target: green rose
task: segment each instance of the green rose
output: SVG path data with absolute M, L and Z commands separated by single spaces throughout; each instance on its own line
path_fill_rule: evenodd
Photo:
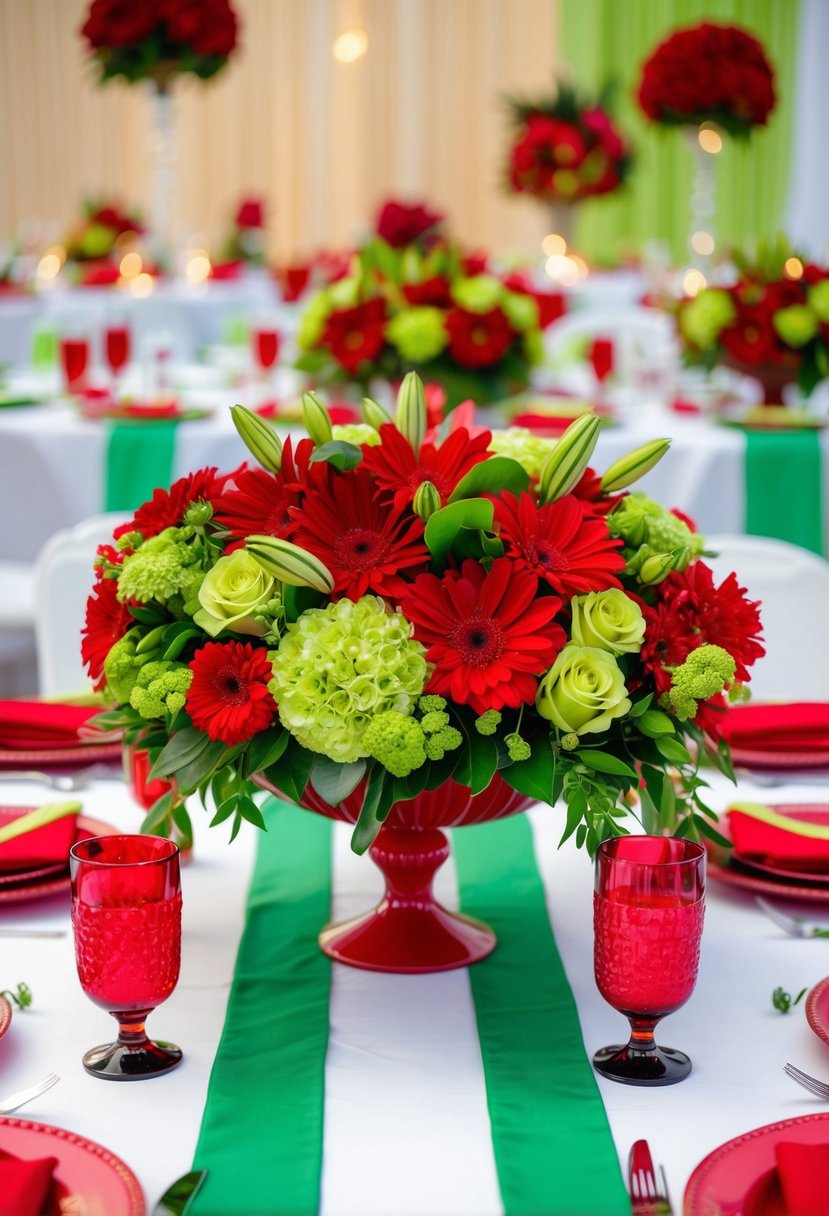
M 541 716 L 549 720 L 562 731 L 578 735 L 601 732 L 608 729 L 614 719 L 624 716 L 631 707 L 622 673 L 614 657 L 605 650 L 593 647 L 570 644 L 564 648 L 540 684 L 536 698 L 536 707 Z
M 829 279 L 824 279 L 809 288 L 808 297 L 808 301 L 810 306 L 816 314 L 821 322 L 825 323 L 829 323 Z
M 645 629 L 645 621 L 639 605 L 620 589 L 612 589 L 576 597 L 571 601 L 572 617 L 572 640 L 580 646 L 597 648 L 618 655 L 624 653 L 638 653 L 641 647 Z
M 390 343 L 397 349 L 404 360 L 417 364 L 427 362 L 440 354 L 447 344 L 448 339 L 442 311 L 435 307 L 424 306 L 404 309 L 391 319 L 386 328 L 386 336 Z
M 806 305 L 799 305 L 795 304 L 779 310 L 773 317 L 773 326 L 780 338 L 790 347 L 799 348 L 805 345 L 818 333 L 818 319 L 814 311 Z
M 701 350 L 709 350 L 715 346 L 720 332 L 737 316 L 732 298 L 725 290 L 711 288 L 701 292 L 682 307 L 679 316 L 679 328 L 684 337 Z
M 477 313 L 489 312 L 500 303 L 504 292 L 501 282 L 494 276 L 482 274 L 455 282 L 452 291 L 452 296 L 458 306 L 470 312 Z
M 270 601 L 273 595 L 274 580 L 244 548 L 218 559 L 215 565 L 205 576 L 197 596 L 201 606 L 194 614 L 194 622 L 213 638 L 226 628 L 238 633 L 262 636 L 267 632 L 267 627 L 254 619 L 253 613 Z

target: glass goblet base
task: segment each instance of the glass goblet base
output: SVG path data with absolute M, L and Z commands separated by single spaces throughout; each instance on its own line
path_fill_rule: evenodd
M 82 1059 L 85 1070 L 93 1076 L 116 1081 L 131 1081 L 144 1079 L 171 1071 L 181 1062 L 183 1053 L 179 1047 L 169 1042 L 147 1040 L 139 1047 L 130 1047 L 118 1042 L 98 1046 L 85 1053 Z
M 609 1079 L 627 1084 L 639 1086 L 662 1086 L 674 1084 L 685 1079 L 691 1072 L 692 1062 L 686 1054 L 675 1049 L 655 1046 L 649 1050 L 641 1050 L 622 1044 L 604 1047 L 593 1055 L 593 1064 L 599 1074 Z

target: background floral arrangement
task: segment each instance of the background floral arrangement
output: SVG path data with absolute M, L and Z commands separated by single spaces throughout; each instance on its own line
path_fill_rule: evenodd
M 258 772 L 298 803 L 308 786 L 332 806 L 359 789 L 362 808 L 351 843 L 358 852 L 368 848 L 394 803 L 452 780 L 480 793 L 496 775 L 526 796 L 553 804 L 561 794 L 568 806 L 565 832 L 592 851 L 608 835 L 623 833 L 628 800 L 638 791 L 648 829 L 717 837 L 697 766 L 704 751 L 727 772 L 728 752 L 717 740 L 727 690 L 737 691 L 761 651 L 758 606 L 747 601 L 733 574 L 717 587 L 691 523 L 641 494 L 624 492 L 666 452 L 668 440 L 653 441 L 618 461 L 600 478 L 587 467 L 601 422 L 582 417 L 555 443 L 518 430 L 497 434 L 456 424 L 428 433 L 422 382 L 411 373 L 400 388 L 394 420 L 372 399 L 364 402 L 365 423 L 335 429 L 320 398 L 306 393 L 303 407 L 308 437 L 283 445 L 265 420 L 234 406 L 236 426 L 260 466 L 221 476 L 206 468 L 153 495 L 98 553 L 82 646 L 90 676 L 118 708 L 99 715 L 98 723 L 141 739 L 156 760 L 151 775 L 173 782 L 144 822 L 147 831 L 190 830 L 183 799 L 197 790 L 216 805 L 211 823 L 263 823 L 248 782 Z
M 442 226 L 445 218 L 443 214 L 434 210 L 426 203 L 410 203 L 394 198 L 388 198 L 380 205 L 375 221 L 375 234 L 393 248 L 400 249 L 416 244 L 422 249 L 427 249 L 430 239 L 436 239 L 442 235 Z
M 508 158 L 507 177 L 510 190 L 551 201 L 574 201 L 613 192 L 624 182 L 632 163 L 631 149 L 612 119 L 609 107 L 612 90 L 607 87 L 595 102 L 584 100 L 569 86 L 559 82 L 555 96 L 535 101 L 508 100 L 515 131 Z
M 449 409 L 468 397 L 481 402 L 506 398 L 526 386 L 531 367 L 542 360 L 541 326 L 556 316 L 560 308 L 548 309 L 549 293 L 537 292 L 519 275 L 503 277 L 487 269 L 485 258 L 481 254 L 468 255 L 449 242 L 437 241 L 424 253 L 414 244 L 396 250 L 378 236 L 354 256 L 350 274 L 328 286 L 310 300 L 301 319 L 297 341 L 302 354 L 295 365 L 321 383 L 357 381 L 367 391 L 372 378 L 396 382 L 413 369 L 428 381 L 439 383 L 445 391 Z
M 64 240 L 68 260 L 80 262 L 110 258 L 115 251 L 117 238 L 130 234 L 141 237 L 145 230 L 137 215 L 128 212 L 120 203 L 111 200 L 85 201 L 83 219 L 68 232 Z
M 783 240 L 760 251 L 759 255 L 751 259 L 737 253 L 734 258 L 741 276 L 732 286 L 707 288 L 680 305 L 679 325 L 690 359 L 712 366 L 723 359 L 755 369 L 770 364 L 789 369 L 805 394 L 810 392 L 818 381 L 829 375 L 829 269 L 806 261 L 801 278 L 793 279 L 783 269 L 793 252 Z
M 260 266 L 264 264 L 265 256 L 265 209 L 263 199 L 252 197 L 242 199 L 235 213 L 232 228 L 222 250 L 222 256 L 230 262 L 241 262 L 251 265 Z
M 228 0 L 93 0 L 81 32 L 92 58 L 100 69 L 100 83 L 122 75 L 130 83 L 152 78 L 160 92 L 167 91 L 173 76 L 191 72 L 203 80 L 213 77 L 223 68 L 237 44 L 238 24 L 235 12 Z
M 656 47 L 643 66 L 637 97 L 643 113 L 654 122 L 669 125 L 697 125 L 708 120 L 737 136 L 747 136 L 753 127 L 765 125 L 775 106 L 774 73 L 761 44 L 755 37 L 739 27 L 704 22 L 697 26 L 675 31 Z

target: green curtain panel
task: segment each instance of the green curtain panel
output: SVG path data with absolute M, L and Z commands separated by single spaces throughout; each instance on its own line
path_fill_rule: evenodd
M 578 245 L 599 261 L 615 261 L 626 254 L 640 251 L 645 240 L 666 242 L 675 260 L 686 257 L 692 166 L 691 155 L 681 129 L 656 126 L 645 120 L 635 100 L 641 65 L 654 47 L 673 30 L 706 20 L 742 26 L 760 39 L 775 70 L 778 104 L 766 127 L 756 129 L 747 142 L 725 136 L 725 146 L 717 158 L 717 199 L 716 236 L 718 243 L 742 243 L 749 237 L 770 237 L 781 231 L 787 191 L 793 118 L 799 0 L 560 0 L 561 61 L 572 70 L 574 81 L 593 91 L 610 78 L 618 83 L 615 112 L 636 147 L 636 162 L 626 187 L 616 196 L 588 201 L 580 206 L 577 233 Z

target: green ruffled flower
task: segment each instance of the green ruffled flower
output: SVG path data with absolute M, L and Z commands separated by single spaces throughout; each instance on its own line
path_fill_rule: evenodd
M 110 649 L 104 662 L 104 673 L 107 685 L 115 698 L 121 704 L 127 704 L 144 661 L 142 657 L 136 655 L 136 638 L 127 634 L 118 640 Z
M 671 688 L 664 698 L 670 711 L 682 721 L 695 718 L 698 710 L 698 702 L 719 694 L 733 681 L 736 670 L 735 660 L 724 648 L 706 643 L 694 650 L 683 663 L 674 669 L 671 676 Z
M 144 604 L 153 600 L 164 603 L 180 594 L 185 601 L 190 601 L 196 595 L 204 575 L 201 565 L 202 549 L 200 545 L 191 543 L 196 531 L 191 527 L 171 527 L 145 541 L 135 553 L 126 557 L 122 565 L 118 581 L 118 599 L 122 602 L 134 600 Z
M 403 778 L 426 762 L 425 736 L 419 723 L 413 718 L 396 710 L 387 710 L 373 718 L 365 733 L 363 742 L 368 753 L 393 775 Z
M 452 297 L 458 306 L 470 312 L 477 313 L 483 313 L 488 312 L 500 304 L 505 293 L 503 285 L 499 279 L 491 275 L 481 274 L 455 282 L 452 291 Z
M 535 299 L 530 295 L 509 291 L 505 291 L 500 305 L 514 330 L 522 333 L 538 329 L 538 305 Z
M 423 306 L 406 309 L 396 314 L 388 323 L 385 333 L 388 340 L 397 350 L 403 359 L 416 364 L 424 363 L 438 356 L 447 345 L 448 337 L 444 322 L 444 315 L 438 308 Z
M 333 424 L 332 429 L 332 440 L 350 443 L 355 446 L 378 446 L 381 442 L 381 437 L 374 427 L 364 423 L 352 423 L 350 424 Z
M 288 626 L 277 650 L 271 654 L 274 675 L 268 686 L 279 707 L 280 720 L 302 746 L 344 764 L 370 755 L 364 734 L 376 715 L 392 710 L 410 716 L 430 674 L 422 645 L 411 637 L 412 626 L 399 611 L 389 611 L 381 598 L 369 595 L 354 603 L 347 599 L 303 612 L 295 623 Z
M 184 707 L 187 692 L 192 681 L 193 673 L 186 664 L 170 661 L 151 661 L 142 666 L 130 694 L 129 703 L 144 719 L 154 719 L 174 714 Z
M 508 429 L 494 431 L 488 449 L 495 454 L 508 457 L 518 462 L 533 480 L 538 480 L 543 465 L 555 442 L 539 436 L 527 428 L 512 427 Z
M 721 289 L 711 288 L 702 291 L 682 307 L 679 316 L 679 328 L 685 338 L 695 346 L 702 350 L 709 350 L 716 346 L 720 332 L 731 323 L 736 315 L 735 306 L 729 293 Z
M 815 337 L 818 331 L 819 323 L 816 313 L 809 306 L 795 304 L 779 310 L 771 319 L 775 330 L 781 339 L 789 346 L 797 349 L 805 345 Z
M 474 724 L 477 732 L 483 736 L 490 736 L 495 734 L 498 726 L 502 720 L 502 716 L 499 711 L 490 708 L 477 718 Z
M 426 737 L 424 746 L 427 757 L 431 760 L 437 761 L 443 759 L 446 751 L 454 750 L 460 746 L 463 740 L 461 733 L 455 727 L 445 726 L 437 732 Z

